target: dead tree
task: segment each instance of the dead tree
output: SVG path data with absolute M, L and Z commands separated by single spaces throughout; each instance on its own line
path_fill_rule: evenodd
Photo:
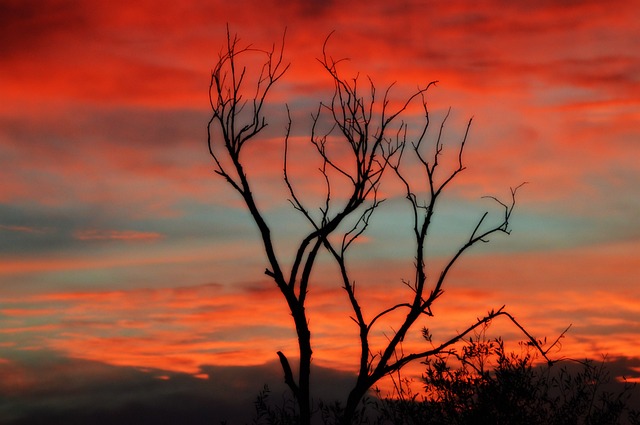
M 294 257 L 287 263 L 276 254 L 270 228 L 252 192 L 242 155 L 247 144 L 254 142 L 267 125 L 264 108 L 268 94 L 289 67 L 283 60 L 284 43 L 267 51 L 239 45 L 239 40 L 227 30 L 227 42 L 211 74 L 209 93 L 212 114 L 208 126 L 208 145 L 216 173 L 224 178 L 242 198 L 260 233 L 268 263 L 265 273 L 273 280 L 282 294 L 293 318 L 298 340 L 299 358 L 298 377 L 294 377 L 288 358 L 281 352 L 277 353 L 284 372 L 284 379 L 297 401 L 302 424 L 309 424 L 311 416 L 310 372 L 312 353 L 311 337 L 305 305 L 313 269 L 320 249 L 327 250 L 340 268 L 340 281 L 353 311 L 352 317 L 359 330 L 360 352 L 357 380 L 347 400 L 342 422 L 350 425 L 361 399 L 382 377 L 398 371 L 409 362 L 444 352 L 474 330 L 500 316 L 510 319 L 546 357 L 539 344 L 503 307 L 490 312 L 463 331 L 438 344 L 432 343 L 429 331 L 424 327 L 422 333 L 431 348 L 408 354 L 400 350 L 402 341 L 423 317 L 432 317 L 432 305 L 443 293 L 444 284 L 451 268 L 469 248 L 497 233 L 509 234 L 509 221 L 515 205 L 517 188 L 513 189 L 508 204 L 492 198 L 504 208 L 504 216 L 497 225 L 485 226 L 486 212 L 477 222 L 468 239 L 454 254 L 439 273 L 428 272 L 425 263 L 425 246 L 438 200 L 444 190 L 464 168 L 463 155 L 471 120 L 468 124 L 457 154 L 458 166 L 442 178 L 437 177 L 443 146 L 442 139 L 443 121 L 430 155 L 423 146 L 430 123 L 425 94 L 436 81 L 417 89 L 394 109 L 390 105 L 390 86 L 379 99 L 374 83 L 368 79 L 362 88 L 360 78 L 345 79 L 338 71 L 339 60 L 335 60 L 326 53 L 326 39 L 319 62 L 334 84 L 333 97 L 329 102 L 321 103 L 313 115 L 309 141 L 321 162 L 320 170 L 325 186 L 325 194 L 320 207 L 306 205 L 296 190 L 289 173 L 289 141 L 292 123 L 290 113 L 284 137 L 283 181 L 289 191 L 291 204 L 310 223 L 310 231 L 300 238 Z M 415 275 L 412 282 L 403 282 L 411 288 L 411 299 L 369 316 L 365 315 L 348 268 L 347 254 L 354 241 L 368 229 L 370 219 L 383 201 L 377 194 L 382 178 L 398 178 L 406 190 L 404 194 L 413 214 L 413 231 L 415 243 Z M 397 310 L 404 310 L 406 315 L 384 347 L 371 347 L 370 333 L 381 318 Z M 416 189 L 403 172 L 403 159 L 409 154 L 414 155 L 423 170 L 427 196 L 421 200 Z M 408 125 L 400 118 L 413 103 L 418 103 L 424 112 L 424 123 L 413 141 L 409 140 Z M 256 81 L 247 82 L 247 69 L 240 64 L 239 57 L 252 54 L 262 55 L 263 61 Z M 331 198 L 336 179 L 346 183 L 350 194 L 341 202 Z M 348 153 L 348 164 L 344 158 L 337 159 L 331 148 L 335 142 L 343 145 Z M 328 121 L 332 124 L 327 128 L 322 124 Z

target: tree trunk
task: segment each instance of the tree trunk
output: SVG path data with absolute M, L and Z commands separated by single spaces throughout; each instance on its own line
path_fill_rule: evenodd
M 312 352 L 310 344 L 309 332 L 307 330 L 306 334 L 299 337 L 300 358 L 299 371 L 299 388 L 300 390 L 298 403 L 300 410 L 300 421 L 301 425 L 309 425 L 311 421 L 310 388 L 310 376 L 311 356 Z
M 303 307 L 294 314 L 294 318 L 298 337 L 300 358 L 299 363 L 298 394 L 298 404 L 300 411 L 300 425 L 310 425 L 311 419 L 310 384 L 310 374 L 312 351 L 310 340 L 310 333 L 304 309 Z
M 341 420 L 341 425 L 352 425 L 355 418 L 356 411 L 358 406 L 368 390 L 369 386 L 359 379 L 355 386 L 349 394 L 347 402 L 343 416 Z

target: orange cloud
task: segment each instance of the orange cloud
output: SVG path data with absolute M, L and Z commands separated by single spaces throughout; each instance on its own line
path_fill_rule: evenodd
M 201 366 L 208 364 L 227 365 L 239 364 L 254 365 L 273 358 L 275 351 L 282 350 L 292 357 L 296 352 L 295 336 L 285 304 L 271 282 L 264 281 L 230 290 L 220 285 L 207 285 L 178 288 L 154 288 L 96 292 L 53 293 L 9 300 L 2 312 L 24 322 L 3 331 L 17 335 L 38 334 L 40 339 L 32 341 L 33 347 L 60 350 L 70 356 L 114 364 L 199 374 Z M 548 268 L 541 284 L 521 283 L 523 279 L 535 279 L 539 269 L 531 255 L 500 257 L 469 257 L 451 277 L 443 296 L 434 307 L 435 318 L 426 318 L 406 340 L 403 347 L 406 352 L 424 349 L 425 345 L 419 334 L 420 325 L 427 326 L 434 335 L 434 341 L 443 341 L 455 335 L 489 310 L 507 304 L 507 309 L 537 337 L 552 340 L 572 322 L 573 327 L 562 342 L 562 350 L 552 354 L 560 357 L 596 356 L 604 352 L 614 355 L 631 355 L 640 349 L 628 329 L 638 320 L 640 300 L 616 293 L 606 293 L 585 281 L 582 291 L 548 291 L 567 278 L 563 273 L 570 259 L 596 264 L 585 255 L 594 255 L 607 262 L 602 271 L 609 269 L 617 259 L 617 255 L 603 256 L 601 251 L 568 254 L 562 268 Z M 308 309 L 314 347 L 314 358 L 317 364 L 345 370 L 354 370 L 358 351 L 357 328 L 349 318 L 349 306 L 343 288 L 330 286 L 331 273 L 323 274 L 323 281 L 310 290 Z M 357 286 L 365 317 L 371 319 L 374 315 L 411 295 L 409 289 L 398 280 L 372 272 L 358 275 Z M 372 352 L 383 348 L 403 314 L 399 311 L 378 322 L 372 333 Z M 509 341 L 520 341 L 525 337 L 506 321 L 498 320 L 490 330 L 491 335 L 502 336 Z M 45 318 L 51 316 L 49 325 L 30 325 L 25 321 L 32 317 Z M 24 305 L 29 305 L 38 315 L 25 314 Z M 602 339 L 602 327 L 607 327 L 608 338 Z M 503 265 L 496 269 L 486 265 L 493 263 Z M 386 273 L 401 275 L 396 268 Z M 512 272 L 518 274 L 518 280 L 510 276 Z M 585 268 L 585 276 L 594 272 Z M 633 252 L 620 247 L 621 252 Z
M 51 331 L 59 329 L 58 325 L 50 324 L 45 325 L 32 326 L 14 327 L 8 327 L 0 329 L 0 333 L 5 334 L 21 334 L 25 332 L 36 332 Z
M 49 229 L 43 228 L 38 228 L 30 226 L 10 225 L 4 225 L 0 224 L 0 230 L 4 230 L 13 232 L 34 233 L 41 233 L 49 231 Z
M 0 309 L 0 314 L 7 316 L 14 317 L 22 317 L 43 316 L 49 315 L 56 312 L 52 309 L 34 309 L 16 308 L 13 309 Z

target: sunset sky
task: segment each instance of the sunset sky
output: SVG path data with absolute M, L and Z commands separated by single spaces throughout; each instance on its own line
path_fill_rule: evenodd
M 640 379 L 640 60 L 637 1 L 349 1 L 246 1 L 0 0 L 0 376 L 0 420 L 19 420 L 32 412 L 66 411 L 102 400 L 114 411 L 128 405 L 142 387 L 160 395 L 186 388 L 203 397 L 224 397 L 220 382 L 244 395 L 248 404 L 264 382 L 250 378 L 258 370 L 277 383 L 282 379 L 274 364 L 278 349 L 295 358 L 297 343 L 285 302 L 263 271 L 267 265 L 255 226 L 234 191 L 214 173 L 206 144 L 209 77 L 226 37 L 226 25 L 246 44 L 265 49 L 281 42 L 286 28 L 284 59 L 292 65 L 267 101 L 269 125 L 260 146 L 247 153 L 248 172 L 286 264 L 308 228 L 288 203 L 281 162 L 287 103 L 293 116 L 293 178 L 310 202 L 322 206 L 323 178 L 309 160 L 310 113 L 331 96 L 332 83 L 317 61 L 329 33 L 328 52 L 336 58 L 350 58 L 341 68 L 345 76 L 371 77 L 381 91 L 396 81 L 390 96 L 399 102 L 418 87 L 438 79 L 426 96 L 434 123 L 428 135 L 433 136 L 449 106 L 452 112 L 445 129 L 445 152 L 454 155 L 469 118 L 473 117 L 465 158 L 467 169 L 456 179 L 437 214 L 430 264 L 440 265 L 469 234 L 484 211 L 501 214 L 483 194 L 508 200 L 510 187 L 529 181 L 519 192 L 510 236 L 497 236 L 463 257 L 452 273 L 428 326 L 441 341 L 492 309 L 503 305 L 535 335 L 552 339 L 572 325 L 555 357 L 608 358 L 631 379 Z M 392 180 L 380 190 L 387 200 L 373 217 L 370 231 L 354 249 L 352 264 L 368 318 L 409 293 L 402 280 L 411 278 L 413 261 L 408 206 Z M 347 382 L 357 363 L 357 328 L 348 317 L 348 303 L 332 266 L 324 257 L 314 275 L 308 302 L 315 365 Z M 516 341 L 522 337 L 511 327 L 497 323 L 492 335 Z M 376 342 L 393 332 L 390 324 L 376 330 Z M 408 125 L 420 126 L 419 114 L 409 112 Z

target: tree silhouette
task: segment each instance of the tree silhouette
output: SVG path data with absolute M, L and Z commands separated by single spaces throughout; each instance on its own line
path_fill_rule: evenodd
M 341 60 L 334 60 L 327 52 L 327 36 L 318 61 L 333 84 L 333 95 L 328 102 L 320 102 L 312 116 L 309 142 L 320 161 L 325 190 L 320 207 L 307 205 L 298 192 L 289 172 L 289 148 L 292 120 L 287 106 L 288 123 L 283 139 L 283 179 L 290 196 L 289 201 L 310 225 L 310 231 L 301 237 L 287 271 L 284 267 L 286 263 L 276 252 L 270 227 L 254 196 L 243 154 L 247 145 L 254 143 L 268 124 L 264 108 L 270 92 L 290 66 L 283 61 L 284 37 L 281 46 L 265 50 L 239 45 L 239 39 L 227 30 L 227 42 L 220 54 L 211 74 L 209 93 L 212 114 L 208 126 L 208 145 L 215 169 L 242 198 L 259 231 L 268 263 L 265 273 L 273 280 L 282 294 L 294 321 L 298 342 L 299 357 L 298 376 L 294 377 L 288 358 L 283 352 L 277 352 L 284 374 L 284 378 L 298 405 L 301 424 L 309 424 L 311 416 L 310 372 L 312 355 L 311 333 L 305 308 L 312 273 L 320 251 L 326 249 L 339 268 L 341 285 L 352 309 L 351 315 L 357 326 L 360 345 L 359 364 L 356 381 L 346 401 L 341 423 L 350 424 L 363 397 L 382 377 L 398 371 L 410 362 L 444 353 L 468 334 L 501 316 L 513 322 L 546 358 L 547 351 L 502 307 L 489 312 L 462 331 L 439 343 L 434 342 L 428 328 L 421 329 L 428 348 L 418 352 L 404 353 L 401 342 L 423 317 L 433 317 L 432 306 L 443 294 L 444 285 L 452 267 L 468 249 L 496 234 L 510 234 L 509 226 L 519 186 L 511 190 L 511 198 L 507 203 L 490 196 L 505 212 L 495 225 L 487 224 L 487 212 L 472 226 L 469 237 L 454 253 L 439 272 L 427 271 L 425 260 L 425 245 L 431 233 L 433 217 L 443 192 L 465 167 L 463 156 L 471 121 L 467 125 L 455 159 L 457 165 L 450 171 L 441 171 L 443 156 L 443 131 L 448 114 L 441 123 L 436 139 L 429 148 L 426 141 L 430 118 L 425 95 L 436 81 L 417 89 L 400 103 L 392 103 L 390 85 L 380 98 L 372 79 L 346 78 L 338 71 Z M 384 201 L 378 194 L 382 179 L 393 179 L 399 183 L 412 215 L 412 232 L 415 244 L 413 280 L 401 282 L 411 288 L 410 297 L 379 312 L 366 314 L 348 266 L 348 254 L 354 243 L 367 230 L 371 217 Z M 384 346 L 373 348 L 370 334 L 381 318 L 400 310 L 405 314 Z M 420 107 L 425 119 L 417 131 L 411 131 L 403 117 L 413 105 Z M 243 56 L 259 55 L 262 61 L 255 80 L 250 82 L 247 68 L 240 63 Z M 423 170 L 418 184 L 414 175 L 409 178 L 404 165 L 409 155 Z M 329 141 L 340 144 L 348 154 L 348 163 L 329 149 Z M 338 184 L 349 189 L 346 200 L 339 202 L 331 196 Z

